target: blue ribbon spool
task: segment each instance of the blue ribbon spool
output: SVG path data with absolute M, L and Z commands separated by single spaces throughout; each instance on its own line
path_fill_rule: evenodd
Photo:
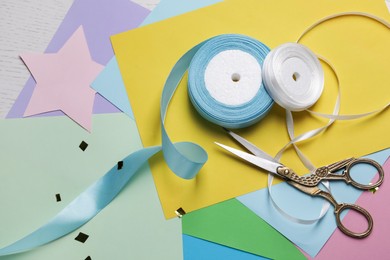
M 267 92 L 261 78 L 261 69 L 265 58 L 270 51 L 268 47 L 262 43 L 254 39 L 247 36 L 234 34 L 225 34 L 210 39 L 201 46 L 192 59 L 189 69 L 188 76 L 188 91 L 191 102 L 200 115 L 207 120 L 223 127 L 234 129 L 247 127 L 261 120 L 270 110 L 274 102 Z M 222 102 L 211 93 L 205 79 L 207 70 L 212 60 L 223 53 L 229 53 L 234 59 L 228 62 L 225 60 L 231 58 L 229 54 L 222 58 L 223 66 L 228 68 L 213 68 L 214 73 L 225 74 L 220 77 L 229 77 L 228 80 L 233 81 L 246 80 L 241 78 L 239 73 L 233 73 L 235 70 L 228 67 L 237 67 L 235 58 L 240 59 L 240 56 L 247 56 L 255 62 L 258 68 L 258 76 L 256 93 L 248 100 L 239 104 L 230 104 Z M 230 98 L 236 99 L 240 99 L 240 94 L 248 89 L 239 89 L 241 86 L 233 87 L 235 83 L 231 84 L 223 80 L 217 84 L 231 85 L 231 87 L 224 86 L 220 86 L 222 95 L 229 91 L 239 94 L 236 97 L 234 93 L 227 93 L 227 95 L 234 95 Z M 245 73 L 245 67 L 240 70 Z M 249 83 L 247 79 L 243 84 Z M 236 51 L 236 53 L 231 52 Z

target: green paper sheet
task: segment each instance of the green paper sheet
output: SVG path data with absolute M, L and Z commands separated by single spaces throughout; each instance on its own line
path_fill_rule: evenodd
M 107 114 L 93 116 L 94 131 L 91 135 L 65 117 L 17 119 L 0 120 L 0 248 L 24 236 L 43 225 L 90 185 L 131 152 L 142 148 L 135 122 L 123 114 Z M 54 242 L 29 252 L 5 257 L 0 259 L 11 260 L 26 259 L 30 260 L 55 259 L 85 259 L 89 256 L 94 259 L 182 259 L 182 242 L 181 223 L 179 219 L 165 220 L 149 168 L 146 164 L 133 178 L 115 200 L 87 224 L 74 232 Z M 74 239 L 81 232 L 90 236 L 83 244 Z M 89 146 L 83 151 L 78 147 L 83 140 Z M 62 200 L 57 203 L 56 194 L 60 194 Z
M 273 259 L 287 259 L 291 260 L 298 259 L 306 259 L 302 253 L 288 240 L 237 200 L 232 199 L 227 201 L 202 209 L 189 213 L 183 216 L 183 233 L 189 235 L 207 240 L 227 246 L 255 254 Z

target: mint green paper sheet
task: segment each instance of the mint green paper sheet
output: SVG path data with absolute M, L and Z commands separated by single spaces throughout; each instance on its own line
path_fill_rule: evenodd
M 36 229 L 48 221 L 91 184 L 104 174 L 115 164 L 130 153 L 142 147 L 135 123 L 124 114 L 106 114 L 93 116 L 94 133 L 89 134 L 65 117 L 18 119 L 0 120 L 0 204 L 1 208 L 0 221 L 0 247 L 7 245 Z M 54 242 L 29 252 L 0 258 L 5 260 L 34 259 L 85 259 L 89 256 L 93 259 L 182 259 L 182 242 L 181 223 L 179 219 L 165 220 L 149 168 L 145 166 L 132 179 L 114 201 L 88 223 L 76 231 Z M 74 239 L 81 232 L 90 236 L 84 244 Z M 78 147 L 83 140 L 89 145 L 84 152 Z M 57 203 L 55 194 L 60 194 L 62 200 Z

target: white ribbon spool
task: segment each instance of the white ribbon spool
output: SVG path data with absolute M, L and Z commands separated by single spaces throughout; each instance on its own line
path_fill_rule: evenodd
M 263 81 L 268 92 L 274 101 L 287 110 L 292 111 L 300 111 L 309 108 L 318 100 L 322 93 L 324 85 L 324 73 L 318 59 L 314 53 L 306 47 L 297 43 L 286 43 L 272 50 L 266 58 L 263 67 Z

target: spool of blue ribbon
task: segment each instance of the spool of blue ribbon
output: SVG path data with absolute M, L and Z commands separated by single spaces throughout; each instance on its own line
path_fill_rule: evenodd
M 269 111 L 274 103 L 272 99 L 268 94 L 262 81 L 262 66 L 265 58 L 270 51 L 268 47 L 262 43 L 254 39 L 247 36 L 234 34 L 218 35 L 204 42 L 192 59 L 189 69 L 188 76 L 188 91 L 190 99 L 193 105 L 202 117 L 211 122 L 224 127 L 234 129 L 247 127 L 257 122 L 265 116 Z

